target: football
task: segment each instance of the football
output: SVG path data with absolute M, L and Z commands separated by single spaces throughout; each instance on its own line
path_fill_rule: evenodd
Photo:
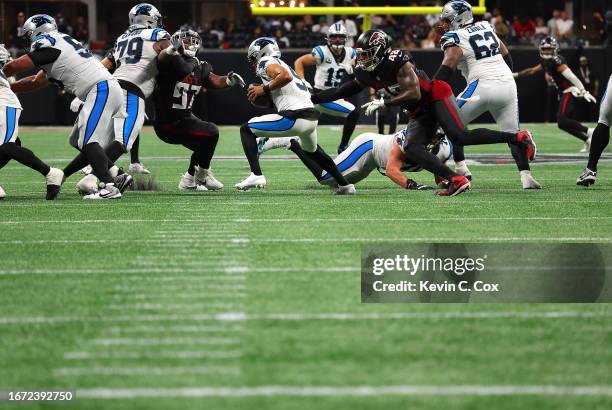
M 252 105 L 261 108 L 271 108 L 273 107 L 273 103 L 269 95 L 265 94 L 258 97 L 253 101 L 250 101 Z M 247 90 L 251 88 L 252 87 L 259 86 L 262 84 L 256 83 L 251 83 L 247 89 Z

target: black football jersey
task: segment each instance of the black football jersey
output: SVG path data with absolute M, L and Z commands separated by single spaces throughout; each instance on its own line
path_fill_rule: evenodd
M 180 56 L 176 56 L 169 62 L 158 66 L 159 71 L 155 93 L 156 117 L 156 121 L 164 123 L 174 121 L 191 115 L 193 102 L 207 82 L 209 76 L 212 71 L 212 66 L 207 62 L 198 60 L 197 58 Z
M 424 71 L 417 68 L 409 52 L 401 49 L 390 49 L 387 53 L 384 59 L 374 71 L 368 71 L 363 69 L 358 66 L 355 70 L 355 77 L 358 82 L 362 84 L 373 88 L 378 91 L 384 91 L 391 96 L 397 96 L 400 92 L 400 86 L 397 81 L 397 76 L 400 69 L 407 63 L 412 63 L 415 67 L 415 71 L 421 84 L 421 101 L 426 101 L 431 80 Z M 420 104 L 412 104 L 402 105 L 402 108 L 412 111 Z
M 541 58 L 541 63 L 546 73 L 550 75 L 553 79 L 555 84 L 561 94 L 565 89 L 571 86 L 568 80 L 558 71 L 558 67 L 566 64 L 566 60 L 561 55 L 557 55 L 556 57 L 548 59 Z

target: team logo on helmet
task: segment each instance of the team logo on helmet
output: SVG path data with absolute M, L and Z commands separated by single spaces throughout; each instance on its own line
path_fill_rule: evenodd
M 470 5 L 465 2 L 453 2 L 452 1 L 451 6 L 458 14 L 471 10 L 471 9 Z
M 379 31 L 375 31 L 370 38 L 369 43 L 371 45 L 379 45 L 383 47 L 387 47 L 386 46 L 387 39 L 385 34 Z
M 134 15 L 149 15 L 152 9 L 152 7 L 148 4 L 142 4 L 136 9 Z
M 43 15 L 37 15 L 39 16 L 35 16 L 31 19 L 32 23 L 34 23 L 37 28 L 43 25 L 44 24 L 53 24 L 53 21 L 48 18 L 47 16 Z

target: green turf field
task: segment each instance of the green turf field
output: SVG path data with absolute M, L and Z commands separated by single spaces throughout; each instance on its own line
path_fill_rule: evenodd
M 298 160 L 262 160 L 269 187 L 262 191 L 237 192 L 231 187 L 248 175 L 246 159 L 219 159 L 212 162 L 216 175 L 227 187 L 220 192 L 182 193 L 175 188 L 187 165 L 187 150 L 161 143 L 149 129 L 142 138 L 141 156 L 163 190 L 159 192 L 129 192 L 119 201 L 84 202 L 73 188 L 80 175 L 69 178 L 57 202 L 44 201 L 44 182 L 38 174 L 15 163 L 0 170 L 0 184 L 8 194 L 0 206 L 0 388 L 76 388 L 78 401 L 61 406 L 78 409 L 391 409 L 407 408 L 466 409 L 608 409 L 612 407 L 612 308 L 605 305 L 488 305 L 360 304 L 359 245 L 370 241 L 533 242 L 612 242 L 612 162 L 601 163 L 598 183 L 587 190 L 573 185 L 585 163 L 533 164 L 533 173 L 545 188 L 539 191 L 523 191 L 514 165 L 473 165 L 473 190 L 455 198 L 436 197 L 431 192 L 407 192 L 376 173 L 357 186 L 358 195 L 338 198 L 316 182 Z M 75 153 L 68 145 L 66 129 L 22 130 L 22 143 L 56 166 L 63 167 Z M 582 145 L 552 125 L 532 125 L 540 153 L 576 153 Z M 217 156 L 242 155 L 237 127 L 223 129 Z M 339 133 L 321 126 L 321 146 L 334 153 Z M 507 146 L 486 146 L 466 152 L 507 154 Z M 424 172 L 414 176 L 421 184 L 432 181 Z M 288 154 L 277 150 L 266 157 Z M 18 409 L 36 408 L 17 404 Z

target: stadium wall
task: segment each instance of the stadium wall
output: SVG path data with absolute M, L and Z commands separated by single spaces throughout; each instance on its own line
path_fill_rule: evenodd
M 209 92 L 197 99 L 194 105 L 194 112 L 220 125 L 236 125 L 244 122 L 254 116 L 263 114 L 268 111 L 251 106 L 241 90 L 234 89 Z M 23 125 L 71 125 L 74 121 L 75 115 L 68 110 L 72 96 L 60 93 L 56 87 L 48 87 L 34 93 L 20 95 L 24 110 L 20 120 Z M 529 78 L 523 78 L 518 81 L 520 116 L 521 122 L 541 122 L 549 118 L 545 112 L 547 93 L 543 73 Z M 604 87 L 608 77 L 612 71 L 612 53 L 609 49 L 592 47 L 587 49 L 564 49 L 562 52 L 571 68 L 577 67 L 579 55 L 588 56 L 591 68 L 602 83 L 600 89 Z M 247 65 L 244 51 L 223 50 L 207 51 L 199 56 L 213 64 L 215 73 L 222 74 L 232 70 L 245 75 L 247 84 L 257 80 Z M 437 50 L 414 50 L 413 54 L 420 67 L 432 76 L 442 62 L 442 53 Z M 518 49 L 511 50 L 515 70 L 538 64 L 539 60 L 538 50 L 532 48 Z M 310 50 L 288 51 L 283 53 L 285 61 L 292 64 L 294 60 Z M 457 75 L 453 79 L 452 84 L 456 94 L 465 88 L 465 81 Z M 356 105 L 365 103 L 369 95 L 365 92 L 351 100 Z M 342 121 L 324 116 L 321 121 L 322 124 L 340 124 Z M 314 68 L 310 67 L 307 71 L 307 78 L 310 82 L 314 74 Z M 371 117 L 361 117 L 361 123 L 374 122 Z M 152 108 L 148 105 L 147 110 L 149 118 L 153 118 Z M 489 121 L 488 117 L 482 117 L 480 121 Z

